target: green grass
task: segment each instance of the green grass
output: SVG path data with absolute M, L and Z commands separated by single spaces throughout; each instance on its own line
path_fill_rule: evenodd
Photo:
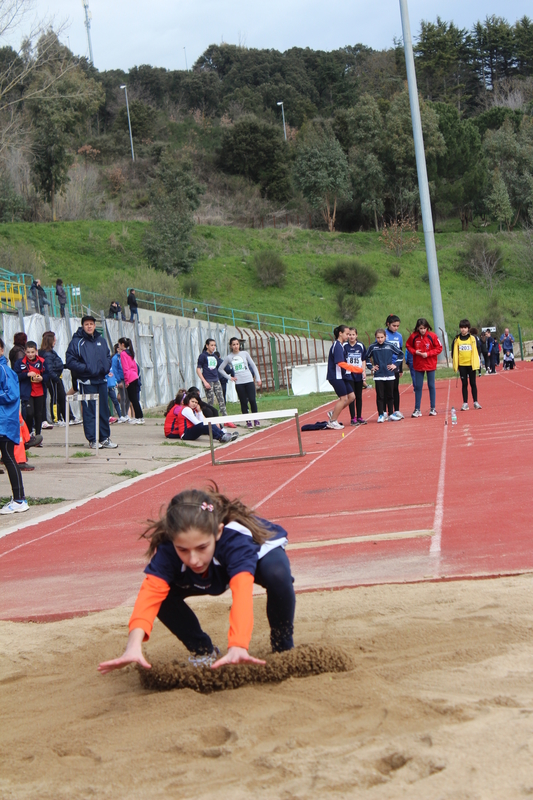
M 38 498 L 32 497 L 26 497 L 26 502 L 27 500 L 29 506 L 44 505 L 55 504 L 60 503 L 65 501 L 65 498 L 49 497 Z M 11 497 L 0 497 L 0 506 L 2 506 L 11 501 Z
M 192 273 L 200 288 L 196 300 L 246 310 L 251 321 L 255 312 L 336 324 L 340 321 L 334 297 L 338 287 L 328 285 L 322 278 L 323 270 L 340 256 L 353 256 L 376 270 L 380 280 L 370 295 L 361 299 L 361 308 L 355 321 L 362 341 L 373 340 L 375 328 L 383 325 L 388 313 L 397 313 L 402 321 L 400 330 L 404 336 L 413 326 L 418 315 L 432 317 L 423 234 L 419 234 L 420 244 L 417 250 L 398 259 L 384 250 L 375 231 L 347 234 L 286 228 L 261 230 L 197 225 L 193 235 L 200 255 Z M 116 293 L 123 302 L 126 286 L 180 296 L 184 278 L 173 278 L 149 269 L 142 252 L 142 237 L 147 224 L 139 222 L 82 221 L 78 222 L 0 225 L 0 242 L 13 247 L 31 247 L 37 255 L 47 282 L 60 276 L 66 283 L 81 284 L 83 301 L 106 311 L 110 298 Z M 466 238 L 452 221 L 442 226 L 436 237 L 444 310 L 448 333 L 453 334 L 460 318 L 467 315 L 474 324 L 492 322 L 488 311 L 489 297 L 481 287 L 457 271 Z M 526 338 L 533 338 L 533 286 L 521 276 L 516 255 L 519 233 L 498 235 L 509 277 L 496 290 L 501 314 L 515 333 L 519 322 Z M 252 261 L 254 254 L 266 248 L 277 253 L 287 262 L 287 281 L 283 288 L 262 288 L 255 275 Z M 389 269 L 398 263 L 401 268 L 401 277 L 393 278 Z
M 91 457 L 93 454 L 89 452 L 83 451 L 76 451 L 69 457 L 76 458 L 84 458 Z
M 134 478 L 142 474 L 142 473 L 136 470 L 126 469 L 125 469 L 120 472 L 112 472 L 111 474 L 122 477 L 129 478 Z

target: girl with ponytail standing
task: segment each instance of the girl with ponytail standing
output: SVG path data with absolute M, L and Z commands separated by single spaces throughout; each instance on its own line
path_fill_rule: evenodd
M 131 340 L 125 337 L 118 339 L 118 351 L 120 358 L 127 394 L 134 411 L 135 417 L 128 420 L 132 424 L 144 424 L 143 412 L 139 400 L 140 387 L 139 380 L 139 373 Z

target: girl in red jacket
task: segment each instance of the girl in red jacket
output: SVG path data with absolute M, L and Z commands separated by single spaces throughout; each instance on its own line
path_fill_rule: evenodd
M 265 588 L 267 595 L 266 611 L 271 631 L 271 644 L 273 652 L 292 650 L 295 597 L 289 560 L 286 554 L 287 533 L 282 527 L 257 516 L 237 499 L 230 499 L 220 493 L 214 483 L 208 491 L 186 490 L 173 497 L 161 519 L 152 523 L 143 536 L 150 542 L 147 554 L 150 560 L 129 624 L 130 632 L 125 652 L 121 657 L 99 664 L 99 670 L 102 675 L 135 662 L 148 670 L 151 666 L 142 653 L 142 643 L 149 639 L 156 616 L 184 644 L 191 654 L 189 660 L 193 665 L 217 668 L 226 664 L 266 663 L 248 654 L 253 626 L 253 588 L 255 583 Z M 222 595 L 229 586 L 232 593 L 232 604 L 229 617 L 228 651 L 222 657 L 191 608 L 185 601 L 190 596 Z
M 420 410 L 424 377 L 425 372 L 427 376 L 427 381 L 430 397 L 430 416 L 436 416 L 435 401 L 435 377 L 437 361 L 437 357 L 442 351 L 442 344 L 425 318 L 419 318 L 416 323 L 414 331 L 406 342 L 406 348 L 413 356 L 413 366 L 415 378 L 415 409 L 411 417 L 422 417 Z

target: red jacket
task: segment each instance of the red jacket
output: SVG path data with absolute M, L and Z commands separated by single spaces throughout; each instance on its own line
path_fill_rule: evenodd
M 437 357 L 442 351 L 443 347 L 437 335 L 433 332 L 427 331 L 423 338 L 417 331 L 411 334 L 406 343 L 406 348 L 413 356 L 413 369 L 416 371 L 432 371 L 436 369 L 437 361 Z M 416 354 L 417 350 L 428 354 L 426 359 Z
M 184 431 L 183 419 L 180 414 L 180 413 L 184 406 L 176 404 L 166 415 L 164 426 L 164 433 L 166 438 L 171 434 L 177 434 L 182 435 Z M 180 423 L 181 425 L 181 432 L 180 429 Z

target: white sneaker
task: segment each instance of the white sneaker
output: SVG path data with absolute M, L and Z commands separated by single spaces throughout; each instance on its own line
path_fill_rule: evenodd
M 431 408 L 429 414 L 431 416 L 436 416 L 437 414 L 436 410 L 435 408 Z
M 66 427 L 66 425 L 65 421 L 61 420 L 56 423 L 58 427 Z
M 384 415 L 382 414 L 378 416 L 377 423 L 384 423 L 386 420 Z
M 146 424 L 145 423 L 145 419 L 144 418 L 140 418 L 136 420 L 137 424 L 142 425 Z
M 104 449 L 114 449 L 118 448 L 118 444 L 114 443 L 109 439 L 111 438 L 107 438 L 101 442 L 100 447 Z
M 415 409 L 411 416 L 414 418 L 417 418 L 422 417 L 422 414 L 420 410 L 419 409 Z
M 137 424 L 138 422 L 136 418 L 132 418 L 128 417 L 128 423 L 131 424 Z
M 13 500 L 10 501 L 0 509 L 0 514 L 9 514 L 25 512 L 30 508 L 26 500 L 17 501 Z
M 398 410 L 399 411 L 394 412 L 394 414 L 398 420 L 403 419 L 404 419 L 404 415 Z
M 100 443 L 97 444 L 95 441 L 89 443 L 89 447 L 92 449 L 102 449 L 102 444 Z
M 462 411 L 466 411 L 469 410 L 469 407 L 467 403 L 463 403 L 460 410 Z
M 394 412 L 389 418 L 390 421 L 398 421 L 404 418 L 398 414 L 400 413 L 398 412 Z
M 328 421 L 327 426 L 328 429 L 341 430 L 345 427 L 337 421 Z
M 73 419 L 71 418 L 69 422 L 69 425 L 78 425 L 82 424 L 82 420 L 80 419 L 75 418 Z
M 120 417 L 119 421 L 123 423 L 125 423 L 129 422 L 130 418 L 128 415 L 123 415 L 125 416 Z
M 53 429 L 54 426 L 46 421 L 43 421 L 42 426 L 40 426 L 44 429 Z
M 480 409 L 483 407 L 479 404 L 480 403 L 476 401 L 475 403 L 474 401 L 474 408 L 476 409 Z

